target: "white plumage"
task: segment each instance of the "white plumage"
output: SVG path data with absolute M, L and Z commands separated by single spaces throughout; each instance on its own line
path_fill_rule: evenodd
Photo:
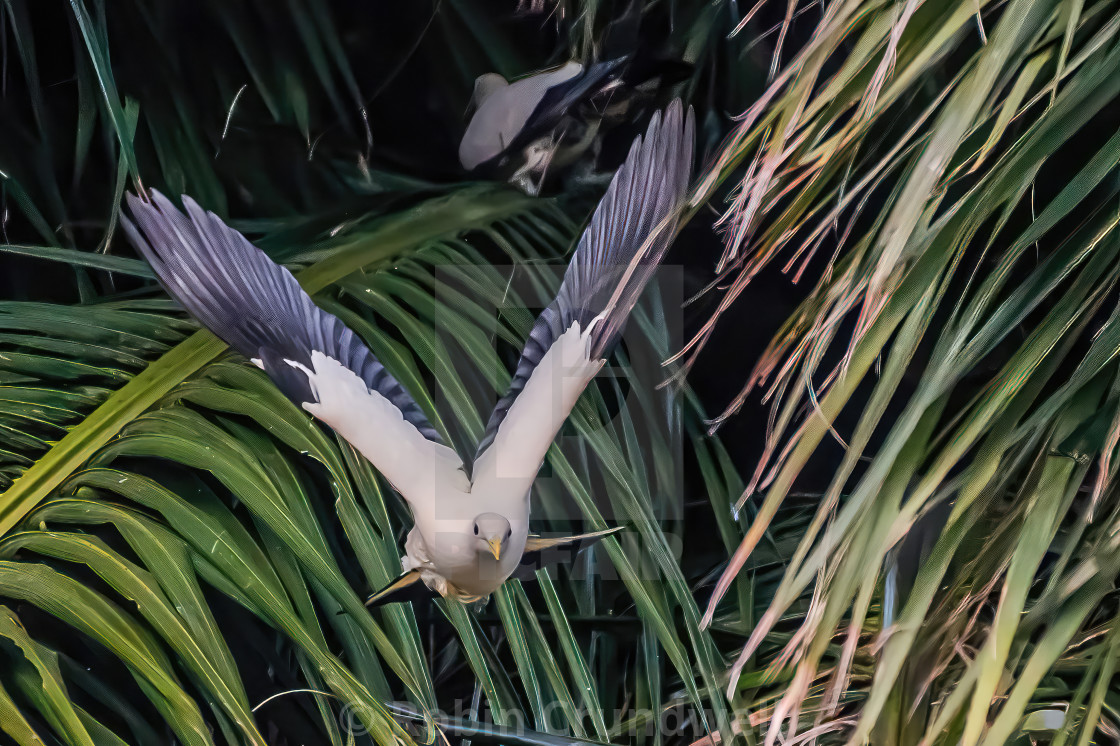
M 534 112 L 550 90 L 583 73 L 583 65 L 572 60 L 563 66 L 525 77 L 510 83 L 494 72 L 478 77 L 472 102 L 475 110 L 461 141 L 459 151 L 460 161 L 464 168 L 472 170 L 484 162 L 496 157 L 509 147 L 525 128 Z
M 459 455 L 444 443 L 411 397 L 346 326 L 316 306 L 289 273 L 214 216 L 184 196 L 185 215 L 156 191 L 150 203 L 128 195 L 136 225 L 122 221 L 129 238 L 153 267 L 162 284 L 197 319 L 266 372 L 286 394 L 361 452 L 407 501 L 416 522 L 406 541 L 402 577 L 374 597 L 380 602 L 397 599 L 422 584 L 439 594 L 470 602 L 487 596 L 524 564 L 537 564 L 533 554 L 561 544 L 595 540 L 610 531 L 550 540 L 529 536 L 529 495 L 535 477 L 557 432 L 617 341 L 627 315 L 668 246 L 691 171 L 693 119 L 676 100 L 663 117 L 655 114 L 644 139 L 637 139 L 582 236 L 556 299 L 541 315 L 532 329 L 508 392 L 495 406 L 469 476 Z
M 483 74 L 476 80 L 472 104 L 474 111 L 459 146 L 459 159 L 465 169 L 486 176 L 503 178 L 529 194 L 538 194 L 547 170 L 570 165 L 592 146 L 597 136 L 602 115 L 591 100 L 598 100 L 603 107 L 621 83 L 621 76 L 628 60 L 619 58 L 586 65 L 572 60 L 561 66 L 537 72 L 511 82 L 496 73 Z

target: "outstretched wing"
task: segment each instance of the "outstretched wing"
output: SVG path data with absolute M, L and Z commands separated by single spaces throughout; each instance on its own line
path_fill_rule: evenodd
M 574 115 L 585 101 L 608 87 L 621 76 L 626 57 L 592 64 L 585 68 L 578 63 L 570 62 L 559 68 L 520 79 L 482 102 L 468 126 L 460 147 L 460 160 L 465 168 L 483 173 L 499 173 L 508 155 L 521 153 L 529 144 L 550 133 L 567 117 Z
M 446 446 L 409 393 L 389 374 L 360 339 L 336 317 L 316 306 L 288 270 L 276 264 L 242 235 L 184 195 L 185 214 L 154 189 L 150 202 L 128 194 L 128 203 L 136 224 L 122 217 L 122 224 L 133 245 L 149 261 L 162 285 L 197 320 L 264 370 L 287 396 L 333 428 L 364 455 L 406 498 L 427 485 L 417 483 L 416 470 L 432 462 L 453 469 L 462 465 L 457 456 Z
M 513 577 L 524 580 L 532 577 L 536 571 L 553 564 L 571 564 L 579 552 L 606 537 L 622 530 L 623 526 L 577 535 L 551 537 L 529 536 L 518 568 Z
M 507 394 L 497 404 L 488 423 L 476 457 L 473 474 L 477 491 L 480 481 L 497 480 L 513 494 L 526 495 L 552 441 L 580 395 L 619 338 L 627 316 L 673 239 L 677 210 L 685 195 L 691 174 L 694 123 L 691 108 L 686 113 L 678 99 L 663 114 L 655 113 L 644 138 L 636 138 L 626 161 L 612 181 L 581 238 L 555 300 L 546 308 L 532 328 Z

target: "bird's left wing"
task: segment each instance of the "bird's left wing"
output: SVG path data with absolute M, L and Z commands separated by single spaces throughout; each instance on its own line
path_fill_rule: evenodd
M 242 235 L 184 195 L 185 214 L 154 189 L 150 202 L 128 194 L 128 203 L 136 224 L 122 217 L 122 224 L 133 245 L 149 261 L 162 285 L 196 320 L 264 370 L 285 395 L 333 428 L 365 456 L 411 503 L 413 496 L 424 496 L 435 474 L 446 475 L 462 466 L 455 452 L 445 445 L 416 402 L 352 331 L 337 318 L 316 306 L 288 270 L 276 264 Z
M 686 113 L 679 99 L 653 117 L 644 139 L 637 137 L 623 166 L 618 170 L 580 240 L 555 301 L 543 311 L 531 331 L 507 394 L 498 402 L 487 425 L 472 471 L 474 492 L 526 495 L 555 435 L 617 341 L 629 313 L 673 238 L 677 212 L 683 201 L 691 175 L 694 124 L 691 108 Z

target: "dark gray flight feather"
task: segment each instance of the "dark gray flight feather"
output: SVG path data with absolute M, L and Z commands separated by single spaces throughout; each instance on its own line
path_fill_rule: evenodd
M 675 211 L 683 202 L 691 176 L 694 124 L 692 109 L 685 112 L 679 98 L 668 106 L 663 117 L 655 112 L 644 138 L 636 139 L 623 166 L 619 169 L 586 228 L 570 262 L 556 299 L 544 310 L 531 330 L 508 391 L 495 407 L 478 448 L 476 460 L 493 441 L 512 404 L 549 348 L 576 321 L 583 329 L 615 299 L 613 307 L 592 332 L 591 359 L 604 359 L 619 339 L 628 314 L 660 262 L 675 233 Z M 658 225 L 669 218 L 643 252 L 643 247 Z
M 368 387 L 386 397 L 425 438 L 438 443 L 442 439 L 404 387 L 390 375 L 358 337 L 336 317 L 317 307 L 288 270 L 278 265 L 242 235 L 183 195 L 186 215 L 154 189 L 151 203 L 130 194 L 126 198 L 137 225 L 122 216 L 122 224 L 131 242 L 152 267 L 163 287 L 197 320 L 241 354 L 261 361 L 266 373 L 287 396 L 298 404 L 317 401 L 304 372 L 284 362 L 289 359 L 311 368 L 311 352 L 318 351 L 337 360 L 358 375 Z

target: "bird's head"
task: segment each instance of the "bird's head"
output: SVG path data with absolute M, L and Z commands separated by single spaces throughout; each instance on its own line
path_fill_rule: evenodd
M 505 550 L 512 533 L 512 528 L 508 519 L 501 515 L 489 512 L 478 515 L 474 520 L 473 531 L 476 541 L 476 551 L 490 553 L 496 560 L 500 560 L 502 554 Z

